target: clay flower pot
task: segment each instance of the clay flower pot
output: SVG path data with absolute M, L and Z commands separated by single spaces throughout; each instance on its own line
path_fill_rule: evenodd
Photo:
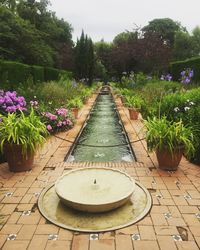
M 73 113 L 75 119 L 79 118 L 78 117 L 78 113 L 79 109 L 77 108 L 72 108 L 71 110 Z
M 8 143 L 4 144 L 4 154 L 9 166 L 9 170 L 13 172 L 16 172 L 27 171 L 31 169 L 32 169 L 33 164 L 34 160 L 34 153 L 29 150 L 28 150 L 26 155 L 23 154 L 21 145 L 13 144 L 6 144 Z
M 184 151 L 184 147 L 180 146 L 181 147 L 178 147 L 173 150 L 173 155 L 169 149 L 165 148 L 161 150 L 156 150 L 156 154 L 158 162 L 159 168 L 163 170 L 174 171 L 176 171 L 180 162 Z
M 127 109 L 129 110 L 129 115 L 131 120 L 137 120 L 138 119 L 139 111 L 138 109 L 132 108 Z

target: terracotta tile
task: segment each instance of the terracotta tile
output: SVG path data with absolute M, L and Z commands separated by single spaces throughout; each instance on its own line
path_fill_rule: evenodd
M 115 250 L 115 244 L 114 240 L 103 239 L 101 240 L 96 240 L 90 241 L 90 245 L 89 250 L 101 250 L 99 249 L 106 250 Z
M 200 237 L 195 237 L 196 242 L 200 250 Z
M 169 211 L 168 207 L 163 205 L 164 206 L 160 205 L 158 206 L 156 205 L 154 206 L 153 206 L 150 213 L 153 214 L 162 214 L 170 212 Z
M 199 212 L 199 210 L 197 206 L 192 206 L 186 205 L 188 206 L 178 206 L 179 211 L 184 214 L 186 213 L 187 214 L 194 214 Z
M 26 250 L 29 244 L 29 241 L 25 240 L 16 240 L 14 241 L 6 241 L 6 242 L 3 247 L 2 250 L 11 250 L 15 249 Z
M 29 188 L 16 188 L 15 193 L 14 191 L 14 196 L 24 196 L 26 193 L 28 189 Z
M 153 226 L 138 226 L 141 238 L 141 240 L 156 240 L 155 233 Z
M 160 247 L 161 250 L 177 250 L 176 245 L 172 237 L 173 236 L 157 236 L 158 243 Z
M 183 241 L 181 242 L 176 242 L 177 248 L 180 250 L 199 250 L 199 249 L 196 243 L 195 242 L 187 241 Z
M 116 230 L 116 234 L 123 234 L 127 235 L 136 234 L 139 232 L 138 229 L 139 228 L 135 225 L 133 225 L 120 229 Z
M 150 216 L 148 216 L 144 218 L 137 223 L 135 224 L 138 225 L 152 225 L 152 223 L 153 225 L 152 220 Z
M 182 219 L 184 218 L 175 218 L 171 217 L 173 218 L 169 218 L 167 221 L 169 225 L 174 226 L 172 225 L 177 226 L 184 226 L 182 227 L 186 226 L 186 224 L 184 220 Z
M 72 244 L 71 250 L 88 250 L 89 246 L 89 239 L 85 240 L 87 239 L 73 239 Z
M 135 250 L 159 250 L 159 247 L 157 241 L 133 241 L 134 249 Z
M 34 225 L 38 224 L 41 217 L 41 216 L 38 211 L 38 213 L 34 212 L 36 213 L 31 213 L 31 215 L 29 216 L 21 216 L 18 221 L 17 223 L 20 224 L 30 224 Z
M 161 205 L 167 205 L 167 206 L 171 205 L 175 205 L 174 200 L 172 199 L 160 199 L 159 201 Z
M 9 218 L 7 222 L 7 223 L 12 224 L 18 223 L 17 222 L 21 215 L 21 212 L 13 212 Z
M 113 231 L 109 232 L 101 233 L 99 235 L 99 239 L 114 239 L 115 237 L 115 232 Z
M 9 197 L 5 197 L 2 201 L 2 203 L 6 204 L 4 203 L 11 204 L 18 204 L 22 198 L 23 197 L 16 197 L 13 196 Z
M 176 207 L 178 206 L 168 206 L 169 212 L 171 213 L 172 217 L 181 217 L 181 213 L 180 213 L 178 208 Z
M 121 249 L 132 250 L 133 248 L 133 246 L 131 238 L 129 235 L 116 235 L 115 239 L 116 243 L 116 250 L 123 250 Z
M 46 246 L 45 250 L 70 250 L 71 242 L 72 241 L 67 241 L 55 240 L 57 241 L 50 240 L 52 241 L 48 241 Z
M 12 213 L 13 213 L 13 212 L 15 209 L 17 205 L 18 204 L 7 204 L 3 205 L 3 208 L 1 210 L 1 214 L 8 215 Z
M 187 225 L 192 226 L 199 226 L 200 228 L 200 223 L 198 219 L 196 218 L 195 214 L 184 214 L 182 215 Z
M 185 200 L 183 196 L 178 197 L 174 196 L 173 195 L 173 199 L 176 205 L 188 205 L 187 201 Z
M 17 236 L 17 239 L 25 240 L 29 240 L 32 239 L 34 233 L 36 229 L 36 225 L 23 225 L 19 232 Z
M 164 214 L 151 214 L 152 222 L 153 220 L 153 225 L 161 226 L 168 225 L 167 221 L 164 216 Z
M 20 230 L 22 226 L 22 225 L 9 224 L 5 224 L 7 225 L 4 225 L 0 232 L 0 234 L 9 234 L 7 235 L 12 234 L 17 234 Z
M 198 236 L 200 237 L 200 227 L 198 226 L 189 226 L 189 228 L 191 232 L 195 237 Z
M 31 240 L 30 244 L 28 248 L 28 250 L 44 250 L 47 243 L 48 238 L 47 235 L 34 235 L 32 240 Z
M 73 232 L 65 229 L 60 228 L 59 230 L 58 237 L 59 240 L 72 240 L 73 236 Z
M 35 234 L 42 234 L 40 235 L 49 234 L 58 234 L 58 232 L 59 228 L 56 226 L 52 224 L 48 224 L 44 225 L 38 225 L 36 229 Z
M 155 226 L 155 229 L 156 235 L 170 235 L 179 234 L 177 228 L 174 226 Z
M 4 244 L 7 240 L 7 235 L 0 235 L 0 248 L 1 250 Z

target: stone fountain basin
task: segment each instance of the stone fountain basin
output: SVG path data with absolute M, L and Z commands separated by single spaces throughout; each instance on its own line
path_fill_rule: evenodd
M 129 200 L 133 193 L 135 189 L 135 182 L 130 176 L 123 172 L 115 169 L 107 168 L 100 168 L 97 167 L 93 168 L 83 168 L 70 171 L 62 176 L 56 181 L 55 186 L 55 190 L 58 196 L 63 203 L 68 206 L 74 209 L 87 212 L 97 213 L 102 212 L 106 212 L 117 208 L 125 204 Z

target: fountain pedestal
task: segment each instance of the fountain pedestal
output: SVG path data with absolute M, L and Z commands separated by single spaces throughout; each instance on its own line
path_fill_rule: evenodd
M 133 193 L 135 189 L 135 181 L 131 179 L 131 177 L 125 173 L 115 169 L 107 168 L 83 168 L 79 169 L 73 170 L 62 176 L 58 179 L 55 185 L 55 189 L 57 194 L 62 202 L 66 205 L 77 210 L 94 213 L 105 212 L 115 209 L 125 204 L 129 200 Z

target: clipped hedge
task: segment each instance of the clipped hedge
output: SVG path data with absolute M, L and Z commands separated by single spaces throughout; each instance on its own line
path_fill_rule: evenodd
M 13 88 L 17 85 L 21 83 L 25 85 L 30 78 L 34 79 L 33 80 L 33 83 L 44 82 L 52 80 L 57 80 L 62 76 L 66 76 L 66 77 L 71 79 L 72 77 L 72 72 L 70 72 L 53 68 L 33 65 L 28 65 L 17 62 L 0 60 L 0 84 L 1 86 L 5 85 L 10 87 L 8 88 Z
M 189 59 L 182 61 L 178 61 L 170 63 L 170 73 L 172 74 L 173 78 L 173 80 L 178 81 L 180 79 L 180 75 L 181 71 L 182 71 L 187 68 L 190 68 L 194 70 L 194 74 L 193 81 L 197 83 L 200 82 L 200 57 L 197 57 Z

